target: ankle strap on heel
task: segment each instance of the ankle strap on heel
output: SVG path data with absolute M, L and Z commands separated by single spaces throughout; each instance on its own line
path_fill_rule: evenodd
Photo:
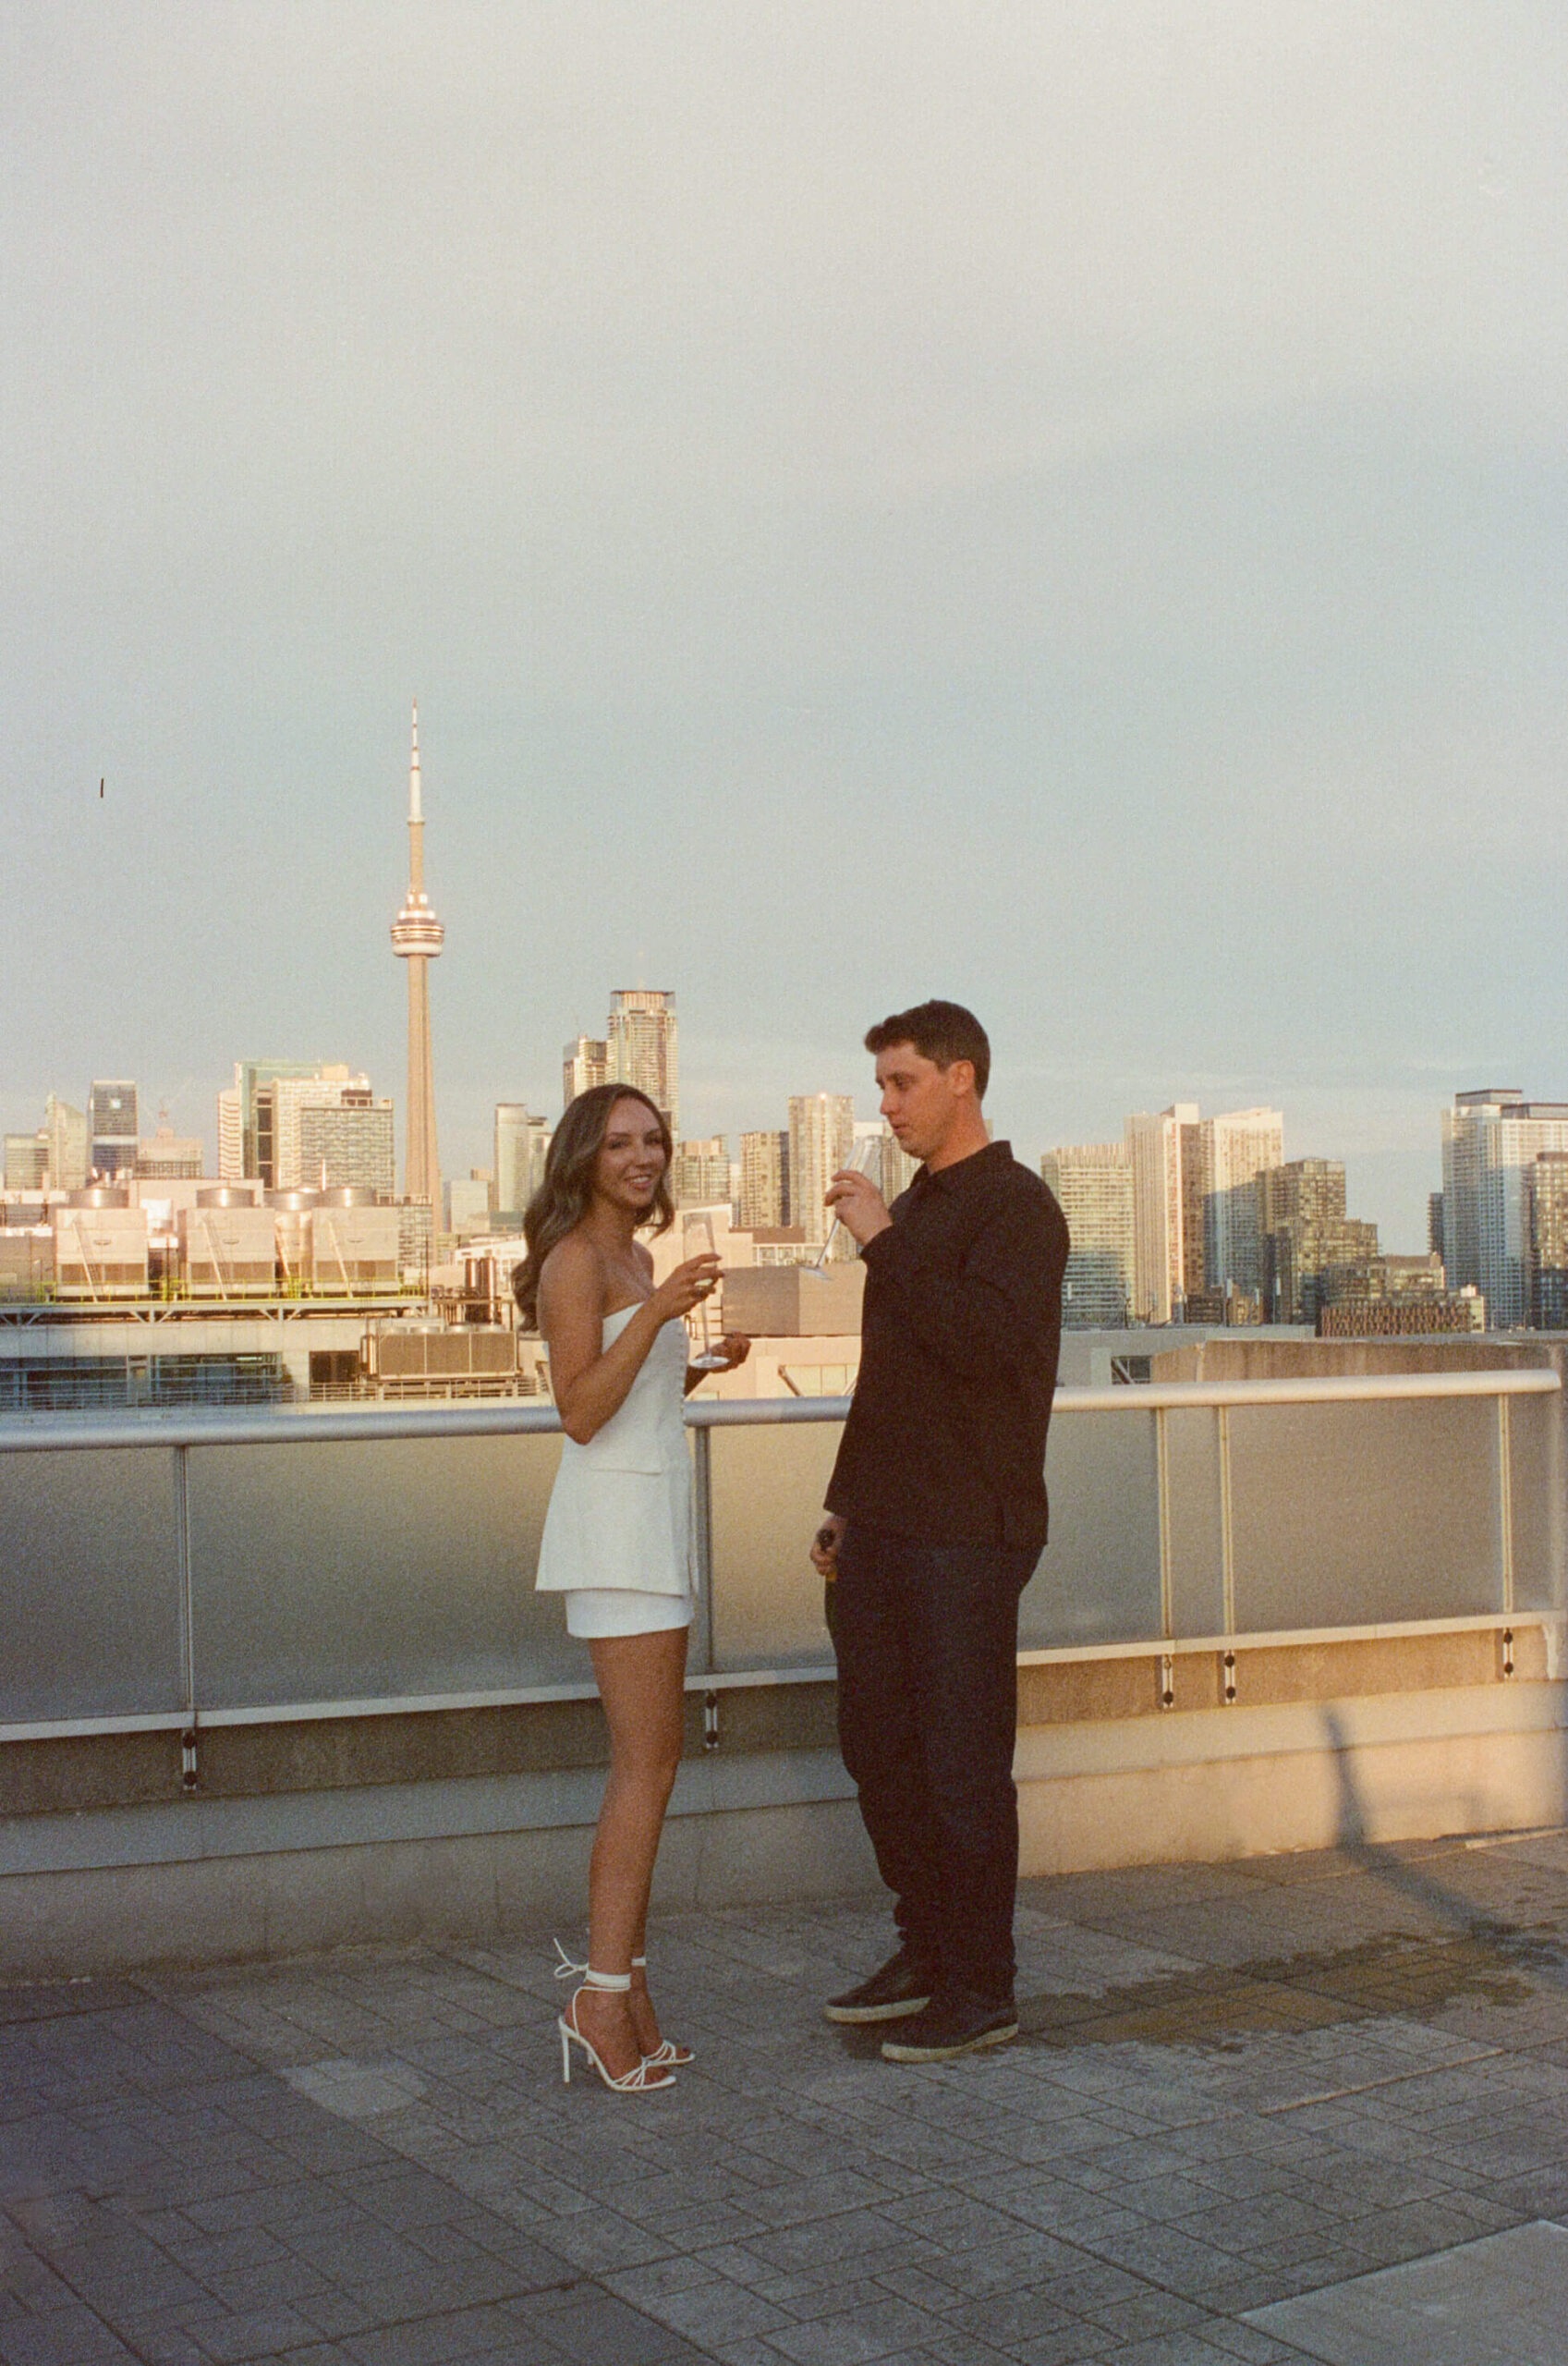
M 574 1979 L 591 1990 L 602 1993 L 628 1993 L 631 1986 L 631 1974 L 599 1970 L 583 1962 L 577 1962 L 569 1957 L 559 1941 L 554 1939 L 558 1959 L 553 1975 L 558 1980 Z

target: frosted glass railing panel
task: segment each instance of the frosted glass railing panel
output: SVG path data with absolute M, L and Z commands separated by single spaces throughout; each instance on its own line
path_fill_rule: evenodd
M 479 1691 L 589 1679 L 586 1648 L 565 1637 L 561 1602 L 533 1592 L 539 1542 L 561 1441 L 544 1435 L 192 1449 L 189 1491 L 196 1665 L 202 1705 L 213 1709 Z
M 0 1581 L 5 1620 L 0 1654 L 0 1720 L 10 1722 L 179 1713 L 184 1701 L 176 1567 L 176 1528 L 172 1458 L 166 1452 L 142 1451 L 13 1454 L 0 1459 Z
M 1235 1618 L 1237 1633 L 1480 1615 L 1501 1606 L 1497 1404 L 1485 1396 L 1234 1408 L 1230 1411 Z
M 1051 1541 L 1020 1602 L 1019 1648 L 1040 1649 L 1156 1638 L 1161 1633 L 1157 1448 L 1153 1414 L 1116 1411 L 1060 1412 L 1053 1417 L 1049 1436 L 1047 1475 L 1051 1502 Z
M 714 1670 L 722 1672 L 761 1666 L 815 1665 L 831 1662 L 832 1652 L 823 1623 L 822 1583 L 807 1558 L 842 1432 L 839 1421 L 751 1427 L 715 1427 L 711 1432 Z
M 1167 1518 L 1171 1568 L 1172 1632 L 1179 1638 L 1221 1634 L 1224 1626 L 1223 1544 L 1218 1417 L 1212 1407 L 1173 1410 L 1165 1414 L 1167 1447 Z
M 1553 1574 L 1559 1565 L 1563 1512 L 1562 1469 L 1562 1400 L 1550 1396 L 1517 1396 L 1509 1400 L 1514 1606 L 1521 1610 L 1549 1611 L 1561 1604 Z

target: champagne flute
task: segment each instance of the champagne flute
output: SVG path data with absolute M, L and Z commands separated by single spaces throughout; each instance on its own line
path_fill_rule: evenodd
M 848 1170 L 869 1177 L 875 1172 L 880 1176 L 882 1144 L 880 1132 L 861 1136 L 853 1142 L 850 1155 L 846 1163 Z M 841 1226 L 841 1220 L 835 1210 L 825 1238 L 817 1257 L 807 1270 L 820 1275 L 824 1274 L 830 1249 Z
M 695 1351 L 689 1359 L 692 1368 L 705 1372 L 728 1369 L 728 1358 L 714 1349 L 711 1335 L 707 1292 L 686 1320 Z M 699 1213 L 682 1216 L 683 1262 L 716 1253 L 711 1220 L 707 1214 Z

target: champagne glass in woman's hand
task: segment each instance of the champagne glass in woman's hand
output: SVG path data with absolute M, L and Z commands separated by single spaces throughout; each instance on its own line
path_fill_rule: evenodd
M 686 1318 L 694 1350 L 689 1361 L 694 1369 L 705 1371 L 728 1370 L 731 1358 L 713 1348 L 707 1299 L 713 1285 L 710 1283 L 693 1313 Z M 682 1218 L 684 1260 L 715 1255 L 713 1229 L 711 1219 L 705 1213 L 694 1213 Z

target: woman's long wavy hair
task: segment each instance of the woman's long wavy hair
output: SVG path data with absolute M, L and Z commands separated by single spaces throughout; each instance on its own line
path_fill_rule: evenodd
M 657 1120 L 665 1162 L 648 1222 L 655 1233 L 662 1233 L 673 1224 L 675 1212 L 671 1189 L 673 1142 L 665 1118 L 647 1095 L 627 1084 L 611 1083 L 590 1087 L 570 1101 L 552 1139 L 542 1182 L 525 1213 L 523 1228 L 529 1253 L 515 1271 L 514 1290 L 524 1326 L 537 1326 L 539 1285 L 543 1264 L 553 1249 L 581 1222 L 591 1202 L 595 1169 L 614 1104 L 626 1099 L 643 1104 Z

